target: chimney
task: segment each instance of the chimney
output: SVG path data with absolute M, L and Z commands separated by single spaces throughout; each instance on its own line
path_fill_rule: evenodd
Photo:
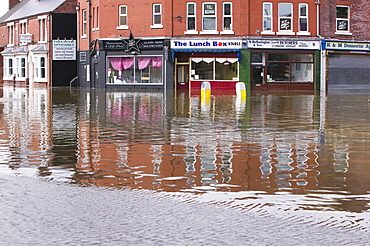
M 22 0 L 9 0 L 9 10 L 12 8 Z

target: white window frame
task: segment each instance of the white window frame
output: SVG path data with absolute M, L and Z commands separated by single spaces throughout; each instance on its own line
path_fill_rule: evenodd
M 346 18 L 338 18 L 336 15 L 336 20 L 335 24 L 336 30 L 335 34 L 344 35 L 352 35 L 352 33 L 350 31 L 350 6 L 342 5 L 336 5 L 336 11 L 338 7 L 343 8 L 347 8 L 348 10 L 348 17 Z M 343 30 L 338 30 L 338 21 L 347 21 L 347 26 L 348 30 L 342 31 Z
M 118 16 L 118 25 L 117 29 L 129 29 L 128 22 L 128 9 L 127 5 L 119 5 Z M 126 19 L 126 24 L 122 24 L 121 21 L 121 17 L 125 17 Z M 123 13 L 122 9 L 124 8 L 125 9 L 125 13 Z
M 264 2 L 262 12 L 263 10 L 262 19 L 262 30 L 261 34 L 268 35 L 272 35 L 276 33 L 273 30 L 273 3 L 271 2 Z M 270 20 L 270 29 L 269 31 L 266 24 L 265 26 L 265 20 L 268 19 Z M 268 7 L 270 11 L 270 14 L 266 13 L 265 11 L 267 8 Z
M 15 27 L 14 22 L 9 22 L 11 23 L 7 23 L 8 35 L 8 43 L 7 47 L 14 47 L 15 43 Z
M 14 57 L 13 62 L 13 74 L 15 74 L 16 79 L 17 79 L 21 80 L 26 78 L 27 76 L 27 58 L 24 54 L 23 56 L 18 56 Z M 22 63 L 22 59 L 24 59 L 24 67 L 22 67 Z M 22 68 L 24 69 L 24 76 L 22 76 Z
M 82 34 L 81 38 L 86 38 L 87 36 L 87 13 L 86 9 L 83 9 L 82 12 Z
M 308 10 L 309 12 L 308 4 L 306 3 L 299 3 L 298 10 L 298 30 L 297 34 L 300 35 L 310 35 L 309 28 L 309 17 Z M 302 20 L 306 20 L 307 30 L 301 30 L 301 22 Z M 301 8 L 302 8 L 304 7 L 306 11 L 305 15 L 301 15 Z
M 294 24 L 293 19 L 293 3 L 284 2 L 280 2 L 279 4 L 278 2 L 278 35 L 295 35 L 295 33 L 293 31 Z M 290 28 L 289 30 L 281 29 L 282 26 L 281 25 L 282 19 L 285 19 L 290 20 Z M 284 10 L 282 8 L 283 5 L 290 5 L 290 12 L 291 16 L 284 16 L 282 12 L 280 11 Z
M 234 34 L 233 27 L 233 7 L 232 2 L 223 2 L 223 10 L 222 28 L 223 30 L 219 33 L 222 34 Z M 225 29 L 225 20 L 226 18 L 230 18 L 231 20 L 230 27 L 232 28 L 229 30 Z M 230 14 L 225 14 L 226 5 L 230 5 Z
M 39 39 L 38 43 L 47 43 L 48 38 L 47 21 L 47 15 L 42 15 L 44 16 L 38 16 L 39 28 Z
M 15 68 L 14 70 L 15 62 L 15 57 L 13 56 L 3 55 L 3 65 L 4 63 L 3 70 L 3 80 L 13 80 L 13 76 L 15 73 Z M 11 68 L 9 65 L 11 59 L 12 60 L 12 64 Z
M 203 2 L 202 5 L 202 32 L 201 30 L 200 34 L 218 34 L 217 27 L 217 2 Z M 215 29 L 213 30 L 205 30 L 204 27 L 204 22 L 205 18 L 214 18 L 215 20 Z M 205 12 L 205 6 L 210 4 L 214 5 L 215 10 L 213 15 L 209 14 L 206 15 Z
M 20 34 L 28 34 L 28 20 L 21 20 L 20 22 L 19 20 Z
M 184 34 L 198 34 L 197 28 L 196 11 L 196 3 L 194 2 L 187 2 L 187 6 L 186 25 L 186 32 L 185 30 Z M 194 30 L 189 30 L 189 25 L 188 27 L 189 19 L 190 18 L 194 18 L 195 20 L 194 25 Z M 190 5 L 194 5 L 194 12 L 193 14 L 189 14 L 189 7 Z
M 34 66 L 33 81 L 36 82 L 47 82 L 48 73 L 47 58 L 46 54 L 35 54 L 34 57 Z M 44 67 L 41 67 L 41 59 L 44 58 Z M 41 77 L 41 73 L 44 68 L 45 77 Z
M 152 8 L 153 13 L 153 17 L 152 22 L 153 24 L 149 27 L 152 28 L 163 28 L 163 24 L 161 23 L 163 23 L 162 14 L 162 4 L 156 3 L 157 4 L 153 4 L 153 10 Z M 156 17 L 160 16 L 158 17 L 160 17 L 160 23 L 155 23 L 156 21 L 155 22 Z M 159 13 L 157 10 L 156 12 L 156 7 L 159 7 Z

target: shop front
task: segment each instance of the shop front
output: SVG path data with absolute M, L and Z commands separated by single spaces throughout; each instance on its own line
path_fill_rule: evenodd
M 200 91 L 202 82 L 210 82 L 211 88 L 214 93 L 231 91 L 235 93 L 235 85 L 239 80 L 239 71 L 240 51 L 242 44 L 242 40 L 229 39 L 229 40 L 224 39 L 220 40 L 216 39 L 173 39 L 171 42 L 171 50 L 175 65 L 175 86 L 176 90 L 189 90 L 192 92 Z
M 320 59 L 320 41 L 308 41 L 288 40 L 250 39 L 248 42 L 248 49 L 250 53 L 250 72 L 251 80 L 250 88 L 253 90 L 303 90 L 310 91 L 318 89 L 319 75 L 320 71 L 318 67 L 320 63 L 318 59 Z
M 323 54 L 326 61 L 323 65 L 326 72 L 326 80 L 323 81 L 323 86 L 326 86 L 328 90 L 337 89 L 370 89 L 370 43 L 364 42 L 359 42 L 323 41 L 322 46 Z
M 80 60 L 80 69 L 85 68 L 87 73 L 84 83 L 91 87 L 122 88 L 130 89 L 139 88 L 150 88 L 169 89 L 173 88 L 171 81 L 166 78 L 173 76 L 172 67 L 168 54 L 168 42 L 164 39 L 134 39 L 132 35 L 129 39 L 106 39 L 96 40 L 90 52 L 90 64 L 87 64 L 87 59 Z

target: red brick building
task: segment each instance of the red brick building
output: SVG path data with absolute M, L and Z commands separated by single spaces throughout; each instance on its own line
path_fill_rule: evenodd
M 0 39 L 0 46 L 3 47 L 2 56 L 3 72 L 2 81 L 15 82 L 21 84 L 41 84 L 58 86 L 59 85 L 69 85 L 69 82 L 77 75 L 76 68 L 76 53 L 73 47 L 76 41 L 76 0 L 25 0 L 21 1 L 9 0 L 10 9 L 5 15 L 0 18 L 0 29 L 3 34 Z

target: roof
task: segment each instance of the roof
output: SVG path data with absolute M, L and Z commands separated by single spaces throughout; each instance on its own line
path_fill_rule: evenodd
M 28 17 L 52 12 L 67 0 L 24 0 L 22 1 L 21 1 L 12 8 L 0 18 L 0 23 L 2 23 L 16 20 L 26 18 Z

